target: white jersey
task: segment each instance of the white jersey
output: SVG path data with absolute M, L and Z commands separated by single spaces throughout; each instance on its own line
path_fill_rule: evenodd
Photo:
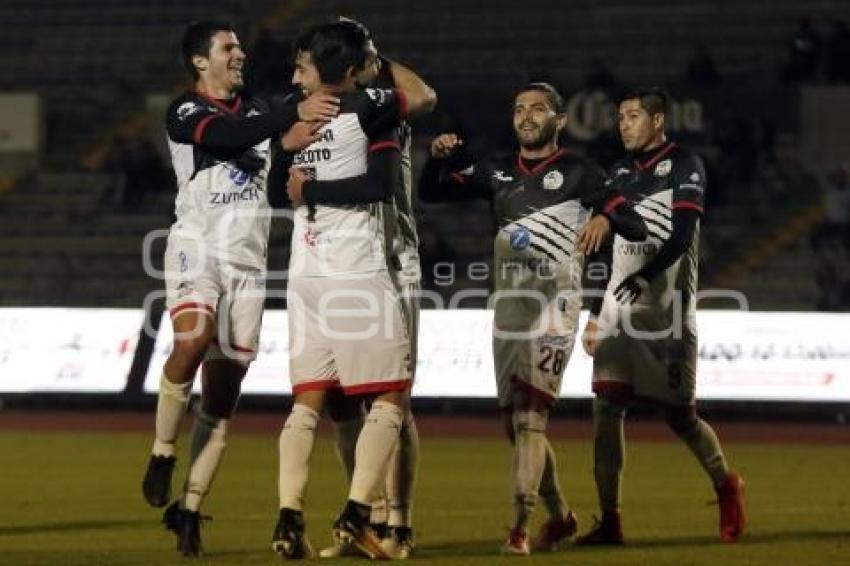
M 302 205 L 296 208 L 290 262 L 290 277 L 327 277 L 364 274 L 387 270 L 386 242 L 387 238 L 384 221 L 384 207 L 382 202 L 358 205 L 335 206 L 323 205 Z M 364 175 L 367 170 L 367 156 L 370 150 L 381 149 L 382 144 L 394 142 L 377 140 L 377 135 L 391 131 L 392 126 L 397 124 L 404 111 L 404 99 L 395 91 L 380 88 L 343 94 L 339 114 L 321 129 L 322 138 L 294 155 L 292 166 L 304 170 L 309 178 L 319 181 L 338 180 Z
M 230 106 L 196 92 L 187 92 L 172 103 L 166 117 L 169 146 L 178 186 L 175 208 L 176 222 L 171 226 L 170 236 L 203 242 L 201 253 L 233 265 L 264 269 L 266 265 L 267 248 L 271 214 L 266 191 L 266 183 L 270 165 L 270 141 L 266 140 L 236 156 L 217 156 L 199 145 L 204 130 L 212 119 L 225 119 L 229 116 L 251 116 L 268 112 L 266 105 L 255 99 L 236 97 Z

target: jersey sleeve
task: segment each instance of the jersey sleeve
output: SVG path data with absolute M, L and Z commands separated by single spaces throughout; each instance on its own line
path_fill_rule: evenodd
M 582 178 L 582 191 L 580 199 L 583 206 L 590 208 L 597 212 L 601 212 L 612 195 L 616 194 L 603 170 L 599 167 L 593 164 L 589 164 L 584 167 Z
M 492 186 L 490 182 L 493 172 L 493 167 L 488 159 L 464 165 L 457 159 L 432 159 L 428 160 L 420 176 L 419 196 L 422 201 L 429 202 L 461 201 L 476 198 L 492 199 Z
M 371 139 L 379 133 L 399 126 L 407 114 L 407 99 L 399 89 L 388 89 L 368 88 L 360 91 L 356 105 L 356 110 L 361 126 L 366 134 Z
M 704 214 L 706 178 L 705 168 L 700 158 L 694 155 L 689 155 L 676 162 L 671 182 L 672 186 L 672 210 L 687 209 L 694 210 L 700 214 Z
M 176 101 L 170 106 L 166 114 L 166 127 L 168 135 L 174 142 L 186 144 L 199 144 L 204 131 L 211 121 L 220 116 L 219 112 L 214 110 L 207 105 L 187 98 L 183 98 Z

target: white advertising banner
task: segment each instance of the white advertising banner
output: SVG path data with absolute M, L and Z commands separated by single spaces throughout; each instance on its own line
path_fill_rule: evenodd
M 850 323 L 850 314 L 733 312 L 705 310 L 698 313 L 700 356 L 698 368 L 698 396 L 703 399 L 850 402 L 850 341 L 846 338 Z M 465 310 L 427 310 L 422 312 L 419 343 L 419 359 L 413 395 L 423 397 L 495 397 L 491 340 L 492 311 Z M 274 310 L 265 313 L 258 358 L 251 367 L 242 388 L 245 394 L 289 394 L 286 311 Z M 561 396 L 573 398 L 590 398 L 592 361 L 577 342 L 566 370 Z M 165 318 L 162 323 L 145 383 L 146 392 L 156 391 L 162 366 L 169 352 L 172 338 L 171 323 Z M 582 312 L 581 329 L 587 315 Z
M 6 308 L 0 308 L 0 393 L 59 392 L 79 392 L 116 393 L 124 390 L 136 348 L 139 333 L 143 320 L 143 312 L 139 309 Z

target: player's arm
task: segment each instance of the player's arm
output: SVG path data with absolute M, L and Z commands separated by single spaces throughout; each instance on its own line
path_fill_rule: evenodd
M 438 202 L 468 200 L 474 198 L 489 198 L 491 194 L 487 186 L 487 166 L 482 162 L 477 162 L 465 152 L 463 140 L 454 133 L 447 133 L 436 137 L 431 144 L 430 151 L 431 157 L 425 165 L 421 174 L 418 195 L 423 202 Z
M 585 290 L 590 316 L 581 337 L 582 345 L 587 354 L 593 356 L 598 339 L 597 334 L 599 330 L 597 320 L 602 308 L 604 295 L 610 280 L 613 258 L 612 240 L 609 238 L 601 249 L 589 255 L 585 263 L 585 275 L 586 283 Z
M 304 202 L 308 204 L 347 205 L 384 201 L 392 191 L 394 182 L 399 178 L 401 169 L 401 148 L 397 140 L 387 140 L 373 141 L 367 157 L 367 172 L 362 175 L 336 180 L 310 180 L 298 169 L 292 169 L 287 187 L 289 198 L 294 202 Z
M 613 181 L 606 178 L 601 169 L 594 166 L 586 168 L 583 180 L 584 188 L 581 200 L 583 205 L 593 210 L 594 216 L 580 231 L 576 247 L 585 254 L 598 251 L 611 230 L 630 241 L 644 240 L 647 236 L 647 228 L 644 221 L 627 200 L 618 191 Z
M 235 116 L 210 110 L 205 106 L 189 101 L 179 104 L 175 103 L 169 110 L 166 122 L 169 137 L 176 142 L 194 144 L 203 148 L 220 158 L 229 159 L 237 156 L 257 144 L 288 130 L 298 121 L 327 121 L 334 117 L 338 111 L 339 100 L 335 97 L 323 94 L 316 94 L 305 100 L 298 92 L 270 103 L 269 112 L 251 116 Z
M 698 222 L 704 211 L 705 170 L 697 157 L 690 157 L 677 164 L 672 179 L 673 188 L 672 215 L 672 230 L 668 239 L 663 243 L 655 257 L 637 272 L 627 277 L 615 290 L 615 295 L 620 303 L 633 303 L 655 278 L 665 271 L 681 258 L 691 243 Z
M 430 112 L 434 109 L 437 103 L 437 93 L 415 73 L 407 67 L 397 62 L 381 57 L 382 67 L 387 67 L 396 88 L 403 93 L 406 100 L 408 117 L 413 117 Z

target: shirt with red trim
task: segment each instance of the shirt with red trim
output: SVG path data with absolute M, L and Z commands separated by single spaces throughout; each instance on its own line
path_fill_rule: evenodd
M 307 204 L 296 207 L 290 261 L 290 276 L 322 277 L 375 272 L 387 269 L 387 234 L 383 216 L 387 213 L 382 202 L 345 205 Z M 320 182 L 359 178 L 368 183 L 367 164 L 369 152 L 384 151 L 401 151 L 396 131 L 406 113 L 406 100 L 401 92 L 393 89 L 368 88 L 341 94 L 339 114 L 320 129 L 321 139 L 293 155 L 292 166 L 303 170 L 309 178 Z
M 176 221 L 171 228 L 171 235 L 203 241 L 204 253 L 211 257 L 237 265 L 261 269 L 265 268 L 270 220 L 270 209 L 266 193 L 266 183 L 270 162 L 270 134 L 274 127 L 269 107 L 264 100 L 239 95 L 231 101 L 221 101 L 191 90 L 172 101 L 166 115 L 167 138 L 178 186 L 175 208 Z M 269 116 L 268 122 L 254 138 L 240 145 L 217 144 L 207 139 L 208 128 L 215 120 L 227 120 L 237 129 L 244 119 L 254 120 L 250 125 L 256 129 L 259 121 L 255 116 Z
M 661 248 L 670 240 L 673 229 L 673 215 L 676 210 L 694 211 L 701 215 L 704 211 L 706 175 L 701 159 L 690 151 L 672 142 L 639 155 L 630 155 L 613 166 L 610 176 L 612 187 L 632 203 L 634 209 L 646 223 L 648 233 L 647 240 L 640 242 L 630 242 L 617 235 L 614 240 L 611 276 L 603 303 L 602 314 L 612 325 L 617 318 L 620 307 L 612 293 L 624 278 L 641 270 L 657 257 Z M 699 225 L 698 219 L 681 256 L 649 282 L 649 286 L 630 308 L 643 328 L 659 330 L 669 328 L 673 321 L 675 303 L 679 301 L 684 313 L 691 314 L 695 311 Z

